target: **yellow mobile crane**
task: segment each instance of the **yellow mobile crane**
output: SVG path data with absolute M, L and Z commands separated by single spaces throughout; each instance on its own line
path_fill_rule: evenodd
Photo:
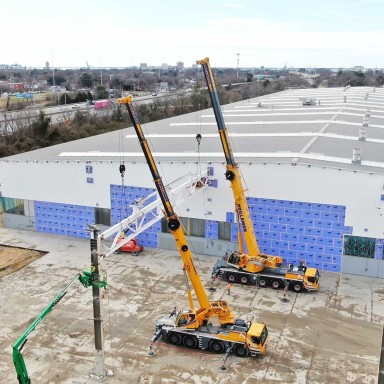
M 267 255 L 260 252 L 253 226 L 241 178 L 239 167 L 234 158 L 230 143 L 228 134 L 220 104 L 215 83 L 208 58 L 197 61 L 202 67 L 215 116 L 226 161 L 226 167 L 225 178 L 230 181 L 235 201 L 235 210 L 237 217 L 239 238 L 239 250 L 231 253 L 217 262 L 213 269 L 213 274 L 231 282 L 238 282 L 244 284 L 254 284 L 262 287 L 271 286 L 276 289 L 284 287 L 288 287 L 299 293 L 303 289 L 308 291 L 317 290 L 320 275 L 317 268 L 307 268 L 304 262 L 300 262 L 299 266 L 290 265 L 286 267 L 282 267 L 283 259 L 279 256 Z M 247 253 L 244 253 L 243 240 L 247 248 Z
M 226 357 L 231 352 L 240 357 L 253 356 L 264 353 L 268 336 L 267 326 L 263 323 L 246 322 L 236 318 L 225 300 L 209 301 L 200 277 L 195 267 L 192 256 L 179 219 L 173 208 L 153 158 L 132 103 L 132 97 L 128 96 L 117 100 L 117 104 L 125 104 L 155 184 L 163 206 L 163 212 L 175 241 L 183 263 L 183 269 L 192 287 L 188 286 L 189 311 L 174 311 L 167 317 L 157 321 L 155 333 L 151 341 L 150 353 L 153 343 L 161 337 L 175 345 L 183 345 L 189 348 L 206 349 L 216 353 L 226 352 Z M 200 308 L 195 308 L 192 295 L 194 291 Z M 211 321 L 212 317 L 217 317 L 219 325 L 213 325 Z

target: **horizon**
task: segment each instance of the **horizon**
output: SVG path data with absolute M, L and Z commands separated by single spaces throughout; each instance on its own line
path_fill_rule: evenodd
M 148 66 L 145 68 L 140 68 L 140 66 L 107 66 L 103 67 L 71 66 L 67 67 L 59 66 L 52 67 L 52 66 L 47 67 L 43 66 L 28 66 L 16 63 L 12 64 L 0 63 L 0 71 L 3 70 L 2 66 L 6 66 L 11 67 L 9 69 L 15 69 L 30 70 L 34 69 L 43 70 L 77 70 L 86 69 L 91 71 L 94 70 L 109 70 L 116 69 L 120 70 L 129 69 L 154 70 L 162 70 L 175 69 L 178 65 L 163 63 L 167 65 L 167 68 L 165 68 L 154 66 Z M 307 67 L 303 66 L 291 67 L 272 67 L 268 66 L 256 67 L 258 66 L 243 67 L 239 66 L 239 70 L 248 70 L 252 69 L 269 70 L 277 70 L 275 71 L 284 70 L 307 69 L 312 69 L 317 70 L 321 69 L 336 70 L 353 70 L 356 68 L 362 67 L 366 70 L 384 70 L 384 67 L 376 67 L 374 68 L 370 67 L 366 67 L 359 65 L 355 65 L 352 67 Z M 230 67 L 212 66 L 212 68 L 219 69 L 237 69 L 237 67 Z M 191 69 L 199 69 L 199 67 L 185 66 L 180 70 Z

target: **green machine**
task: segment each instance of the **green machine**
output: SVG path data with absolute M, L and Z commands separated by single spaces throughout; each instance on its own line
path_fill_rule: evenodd
M 87 287 L 106 288 L 107 284 L 106 280 L 100 280 L 99 275 L 94 272 L 84 271 L 83 274 L 77 274 L 67 285 L 63 290 L 61 290 L 49 304 L 38 316 L 33 322 L 12 346 L 13 352 L 13 360 L 16 371 L 19 384 L 30 384 L 31 380 L 28 374 L 22 353 L 21 352 L 28 339 L 28 337 L 35 329 L 40 322 L 47 316 L 66 294 L 69 289 L 75 281 L 79 280 L 82 285 L 87 288 Z

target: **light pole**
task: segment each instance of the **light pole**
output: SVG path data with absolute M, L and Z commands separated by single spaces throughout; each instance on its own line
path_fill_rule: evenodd
M 56 105 L 56 92 L 55 79 L 54 72 L 54 68 L 52 68 L 53 74 L 53 79 L 54 95 L 54 102 Z
M 7 116 L 4 112 L 4 134 L 7 135 L 8 131 Z
M 239 76 L 239 53 L 237 53 L 237 79 Z

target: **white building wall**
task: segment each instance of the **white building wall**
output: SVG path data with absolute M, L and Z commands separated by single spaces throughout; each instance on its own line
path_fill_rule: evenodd
M 255 164 L 241 163 L 240 167 L 244 178 L 248 196 L 275 199 L 342 205 L 347 205 L 345 225 L 353 226 L 353 235 L 383 238 L 384 216 L 379 216 L 383 211 L 377 208 L 384 209 L 384 202 L 380 199 L 383 192 L 383 176 L 366 172 L 357 172 L 312 166 L 308 167 L 300 165 L 294 167 L 289 164 Z M 119 162 L 93 162 L 88 164 L 84 162 L 9 162 L 1 162 L 0 189 L 2 196 L 44 201 L 110 208 L 110 184 L 121 184 L 122 180 L 118 169 Z M 224 179 L 225 165 L 221 163 L 206 164 L 161 162 L 158 166 L 164 182 L 166 184 L 190 172 L 196 173 L 200 167 L 203 171 L 209 166 L 214 167 L 214 176 L 218 181 L 218 188 L 210 188 L 197 198 L 192 198 L 179 208 L 179 215 L 211 220 L 226 221 L 226 212 L 233 211 L 233 198 L 229 183 Z M 146 164 L 126 162 L 125 185 L 154 188 L 154 184 L 148 168 Z M 86 174 L 86 165 L 92 165 L 94 173 Z M 92 177 L 94 182 L 87 184 L 87 177 Z

